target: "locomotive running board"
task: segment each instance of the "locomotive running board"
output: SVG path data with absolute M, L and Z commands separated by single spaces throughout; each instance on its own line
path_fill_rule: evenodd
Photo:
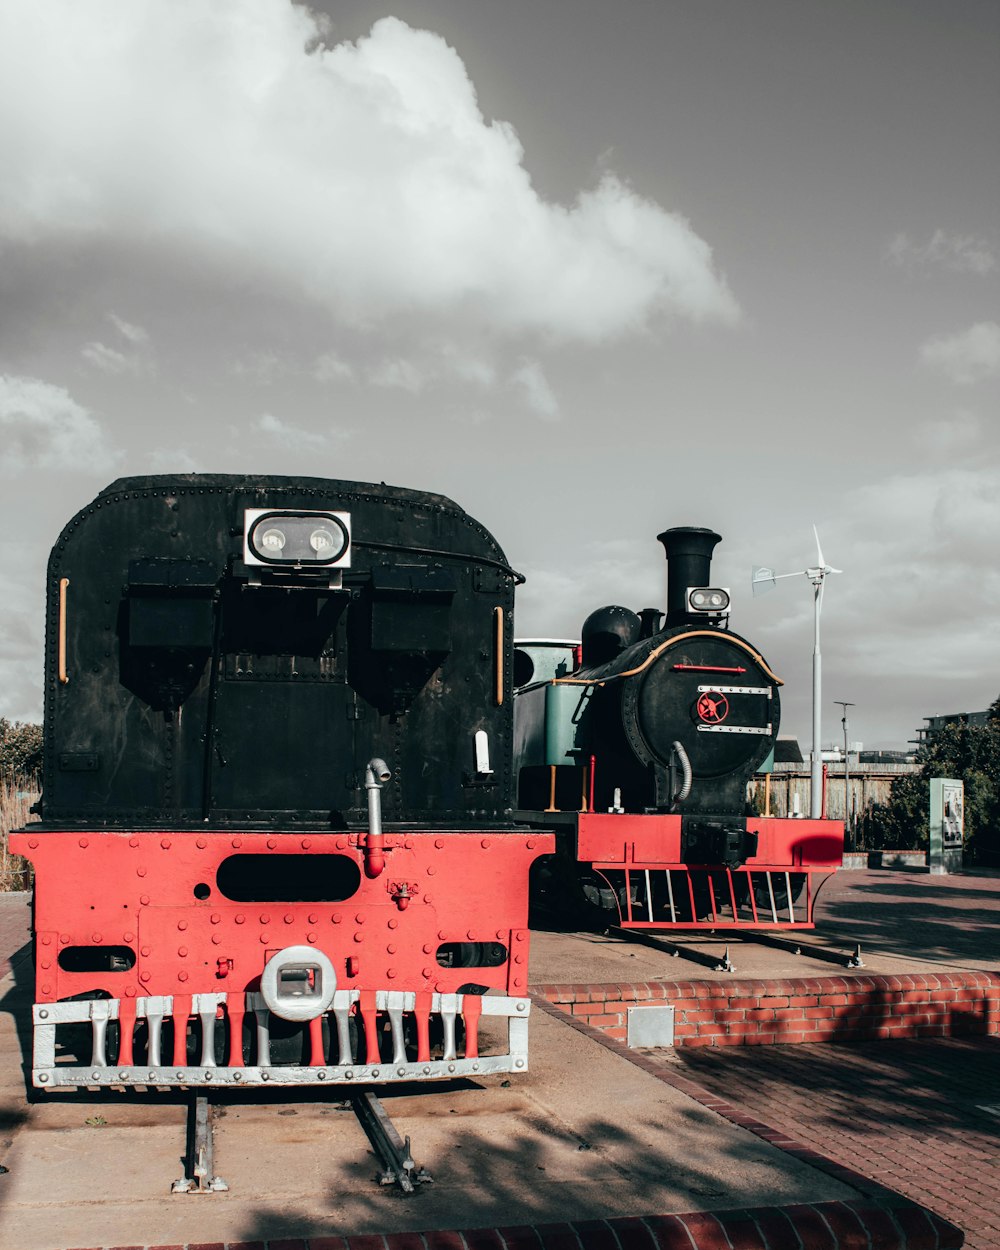
M 338 1063 L 328 1063 L 315 1046 L 317 1034 L 321 1040 L 321 1019 L 309 1022 L 314 1062 L 307 1064 L 220 1064 L 215 1061 L 215 1026 L 221 1012 L 238 1020 L 241 1034 L 243 1014 L 255 1013 L 258 1056 L 269 1058 L 270 1014 L 258 993 L 235 996 L 246 1001 L 231 1007 L 226 993 L 198 994 L 177 1000 L 184 1015 L 184 1029 L 172 1050 L 176 1061 L 163 1061 L 160 1050 L 163 1020 L 173 1018 L 174 999 L 170 996 L 130 999 L 124 1017 L 147 1024 L 147 1063 L 108 1061 L 108 1023 L 122 1020 L 121 999 L 104 999 L 37 1004 L 33 1005 L 34 1043 L 32 1082 L 36 1088 L 169 1087 L 221 1087 L 391 1084 L 409 1081 L 432 1081 L 527 1070 L 529 999 L 484 995 L 428 994 L 423 1020 L 439 1016 L 443 1043 L 441 1059 L 407 1058 L 404 1040 L 404 1014 L 420 1017 L 416 993 L 380 990 L 371 995 L 373 1009 L 388 1022 L 393 1054 L 388 1060 L 354 1056 L 348 1027 L 352 1009 L 366 1015 L 364 996 L 355 990 L 338 990 L 330 1013 L 330 1038 L 339 1045 Z M 57 1027 L 70 1024 L 90 1025 L 92 1063 L 75 1065 L 56 1061 Z M 481 1016 L 507 1018 L 508 1048 L 504 1054 L 478 1054 L 478 1023 Z M 201 1029 L 201 1058 L 198 1064 L 185 1063 L 191 1016 L 199 1017 Z M 465 1056 L 458 1057 L 455 1025 L 460 1017 L 465 1022 Z M 131 1061 L 132 1044 L 123 1048 L 119 1040 L 118 1057 Z

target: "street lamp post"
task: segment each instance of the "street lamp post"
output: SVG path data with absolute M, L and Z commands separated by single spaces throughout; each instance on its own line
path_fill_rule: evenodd
M 844 778 L 845 800 L 845 844 L 849 850 L 853 845 L 850 794 L 850 781 L 848 743 L 848 721 L 847 708 L 856 705 L 852 702 L 838 700 L 834 703 L 842 707 L 842 722 L 844 738 Z

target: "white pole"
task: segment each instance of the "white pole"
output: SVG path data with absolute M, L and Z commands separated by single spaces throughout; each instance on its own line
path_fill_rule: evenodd
M 823 581 L 822 573 L 814 583 L 814 639 L 813 662 L 813 711 L 810 804 L 810 818 L 819 819 L 822 811 L 821 715 L 821 672 L 820 621 Z

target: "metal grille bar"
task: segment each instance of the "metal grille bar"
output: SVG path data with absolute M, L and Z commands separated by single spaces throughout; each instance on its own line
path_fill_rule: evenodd
M 37 1088 L 124 1086 L 195 1087 L 211 1083 L 222 1086 L 392 1083 L 528 1070 L 528 998 L 418 992 L 337 990 L 330 1012 L 330 1057 L 324 1053 L 321 1017 L 307 1023 L 311 1061 L 297 1064 L 271 1063 L 271 1015 L 258 992 L 231 996 L 221 993 L 35 1004 L 33 1008 L 34 1040 L 33 1083 Z M 88 1065 L 57 1062 L 57 1027 L 72 1024 L 90 1026 L 91 1061 Z M 479 1023 L 483 1016 L 507 1019 L 507 1051 L 485 1054 L 479 1052 Z M 255 1018 L 255 1063 L 242 1062 L 243 1017 L 249 1011 Z M 221 1019 L 229 1019 L 229 1061 L 216 1063 L 216 1031 Z M 200 1022 L 200 1058 L 197 1064 L 188 1063 L 187 1047 L 194 1018 Z M 108 1025 L 120 1023 L 117 1063 L 108 1058 Z M 163 1020 L 170 1020 L 173 1027 L 172 1061 L 163 1061 Z M 145 1063 L 135 1063 L 138 1021 L 146 1023 Z M 430 1022 L 436 1017 L 440 1026 L 440 1058 L 431 1057 Z M 382 1059 L 377 1039 L 387 1021 L 390 1058 Z M 464 1025 L 463 1053 L 459 1054 L 458 1020 Z M 354 1047 L 351 1019 L 362 1021 Z M 414 1027 L 407 1038 L 407 1017 Z

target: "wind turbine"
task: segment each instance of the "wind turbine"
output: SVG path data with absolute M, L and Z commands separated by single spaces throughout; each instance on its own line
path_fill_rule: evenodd
M 820 625 L 824 583 L 828 574 L 843 572 L 826 564 L 821 548 L 817 528 L 813 525 L 817 551 L 817 565 L 791 573 L 777 574 L 770 568 L 759 566 L 752 567 L 752 594 L 756 596 L 774 589 L 777 579 L 805 575 L 813 585 L 814 601 L 814 623 L 812 737 L 810 802 L 810 818 L 817 819 L 821 816 L 822 805 L 821 722 L 821 668 Z

